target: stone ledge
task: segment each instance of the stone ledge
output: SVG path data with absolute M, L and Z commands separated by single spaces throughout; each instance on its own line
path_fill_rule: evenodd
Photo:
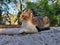
M 22 26 L 20 25 L 0 25 L 0 28 L 20 28 Z
M 38 33 L 32 34 L 20 35 L 22 34 L 16 35 L 0 35 L 0 45 L 60 45 L 60 27 L 51 27 L 51 29 L 50 30 L 42 31 Z

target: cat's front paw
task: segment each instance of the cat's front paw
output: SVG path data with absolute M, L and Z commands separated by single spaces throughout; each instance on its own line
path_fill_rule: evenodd
M 27 29 L 23 28 L 21 29 L 20 29 L 19 33 L 23 33 L 27 32 Z
M 21 30 L 20 29 L 19 33 L 23 33 L 25 31 Z

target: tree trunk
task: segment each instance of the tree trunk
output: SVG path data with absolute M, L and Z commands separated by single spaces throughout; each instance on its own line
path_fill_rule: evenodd
M 22 0 L 18 0 L 20 1 L 20 8 L 22 12 Z

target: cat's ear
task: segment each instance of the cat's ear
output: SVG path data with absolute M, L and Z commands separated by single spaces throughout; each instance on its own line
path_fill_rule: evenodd
M 28 9 L 27 11 L 30 16 L 32 12 L 31 9 Z
M 32 10 L 30 9 L 27 10 L 28 15 L 32 18 Z

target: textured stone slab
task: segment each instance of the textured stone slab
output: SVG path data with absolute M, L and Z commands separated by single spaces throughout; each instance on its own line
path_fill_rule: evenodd
M 38 33 L 33 34 L 29 34 L 21 35 L 22 34 L 18 35 L 0 35 L 0 45 L 60 45 L 60 27 L 51 27 L 51 29 L 50 30 L 42 31 Z
M 21 32 L 19 32 L 21 28 L 0 28 L 0 34 L 19 34 Z

